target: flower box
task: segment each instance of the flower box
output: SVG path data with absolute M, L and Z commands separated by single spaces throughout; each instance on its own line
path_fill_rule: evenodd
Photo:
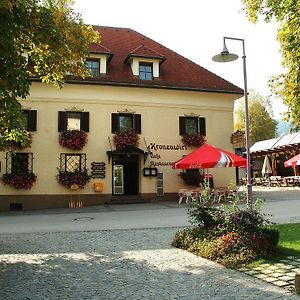
M 135 131 L 132 131 L 128 132 L 124 132 L 116 133 L 114 136 L 113 140 L 115 145 L 117 149 L 123 149 L 135 147 L 138 145 L 139 136 Z
M 79 130 L 68 130 L 60 133 L 59 138 L 59 144 L 63 147 L 74 150 L 82 150 L 85 145 L 86 145 L 88 138 L 87 133 L 83 131 Z
M 188 146 L 194 146 L 198 147 L 202 146 L 205 142 L 205 136 L 198 134 L 190 134 L 188 135 L 184 135 L 182 138 L 183 143 Z
M 83 189 L 88 182 L 90 181 L 91 177 L 91 175 L 88 175 L 87 171 L 79 172 L 66 172 L 60 171 L 58 175 L 57 176 L 57 182 L 64 186 L 71 189 L 72 190 Z
M 27 190 L 31 189 L 33 185 L 36 180 L 36 175 L 33 173 L 28 173 L 26 174 L 4 174 L 2 178 L 3 183 L 6 185 L 8 185 L 12 186 L 17 189 L 27 189 Z

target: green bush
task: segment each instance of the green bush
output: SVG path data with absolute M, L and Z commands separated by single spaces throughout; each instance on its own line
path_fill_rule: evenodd
M 176 247 L 184 249 L 188 249 L 191 245 L 199 240 L 203 239 L 203 238 L 205 235 L 205 233 L 203 229 L 198 227 L 195 227 L 191 228 L 186 228 L 181 230 L 176 233 L 174 238 L 172 242 L 172 245 Z
M 196 225 L 194 228 L 185 229 L 177 232 L 172 243 L 175 247 L 179 247 L 185 249 L 198 255 L 220 263 L 226 266 L 233 267 L 244 264 L 247 264 L 261 257 L 268 258 L 275 253 L 279 238 L 279 234 L 278 230 L 267 227 L 271 224 L 260 211 L 261 202 L 257 201 L 253 208 L 246 207 L 240 208 L 237 201 L 233 201 L 230 205 L 218 207 L 214 207 L 209 203 L 209 199 L 204 199 L 204 201 L 192 204 L 189 209 L 189 214 L 190 222 Z

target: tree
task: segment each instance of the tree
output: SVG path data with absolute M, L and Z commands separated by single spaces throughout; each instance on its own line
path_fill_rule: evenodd
M 258 141 L 273 138 L 275 138 L 277 121 L 272 118 L 272 113 L 271 100 L 267 97 L 265 98 L 253 90 L 249 91 L 249 119 L 250 139 L 250 143 L 253 144 Z M 245 121 L 244 98 L 238 100 L 234 114 L 234 130 L 240 130 L 245 131 Z
M 0 26 L 1 30 L 0 37 L 0 150 L 6 150 L 10 141 L 21 142 L 29 136 L 22 128 L 22 120 L 21 105 L 17 99 L 25 99 L 29 93 L 32 75 L 38 77 L 42 82 L 51 83 L 60 88 L 63 86 L 66 74 L 70 72 L 76 76 L 83 77 L 88 74 L 84 60 L 88 56 L 89 44 L 99 42 L 99 35 L 89 26 L 84 25 L 79 15 L 72 10 L 70 0 L 1 0 L 0 5 Z
M 289 111 L 286 117 L 291 120 L 294 129 L 300 129 L 300 74 L 299 70 L 300 62 L 300 4 L 299 0 L 242 0 L 245 6 L 248 18 L 255 23 L 258 21 L 259 15 L 263 16 L 266 22 L 269 22 L 274 19 L 279 23 L 278 34 L 278 40 L 281 46 L 282 60 L 282 64 L 287 71 L 285 74 L 281 74 L 271 79 L 270 84 L 274 93 L 283 99 L 284 103 L 289 107 Z

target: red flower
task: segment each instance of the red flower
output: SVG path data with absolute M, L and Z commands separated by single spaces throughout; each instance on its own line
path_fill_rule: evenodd
M 87 174 L 87 171 L 81 172 L 62 172 L 61 170 L 57 176 L 57 182 L 68 188 L 71 188 L 73 184 L 74 185 L 78 185 L 79 188 L 83 189 L 86 184 L 90 181 L 91 177 L 91 176 Z
M 30 173 L 26 174 L 19 174 L 21 175 L 13 174 L 4 174 L 2 180 L 5 185 L 7 184 L 12 186 L 16 188 L 17 189 L 31 189 L 31 188 L 36 180 L 36 175 L 33 173 Z
M 123 132 L 117 133 L 115 134 L 113 139 L 114 141 L 114 143 L 117 149 L 122 149 L 130 147 L 134 147 L 138 145 L 138 142 L 139 138 L 138 134 L 133 131 L 129 131 L 131 132 Z
M 83 131 L 77 130 L 71 130 L 69 131 L 64 131 L 60 133 L 59 138 L 59 144 L 63 147 L 65 147 L 74 150 L 82 150 L 85 145 L 86 145 L 88 138 L 87 133 Z
M 184 135 L 182 138 L 183 143 L 189 146 L 195 146 L 199 147 L 203 145 L 205 142 L 205 136 L 198 134 L 190 134 L 188 135 Z

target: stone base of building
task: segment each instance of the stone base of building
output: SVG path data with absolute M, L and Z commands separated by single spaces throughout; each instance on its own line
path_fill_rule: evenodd
M 162 196 L 157 196 L 152 193 L 136 195 L 120 195 L 120 196 L 105 194 L 77 194 L 74 193 L 70 194 L 48 195 L 0 195 L 0 212 L 15 211 L 60 208 L 79 208 L 88 206 L 92 206 L 104 204 L 122 204 L 141 203 L 161 201 L 176 201 L 178 197 L 177 193 L 169 193 Z

